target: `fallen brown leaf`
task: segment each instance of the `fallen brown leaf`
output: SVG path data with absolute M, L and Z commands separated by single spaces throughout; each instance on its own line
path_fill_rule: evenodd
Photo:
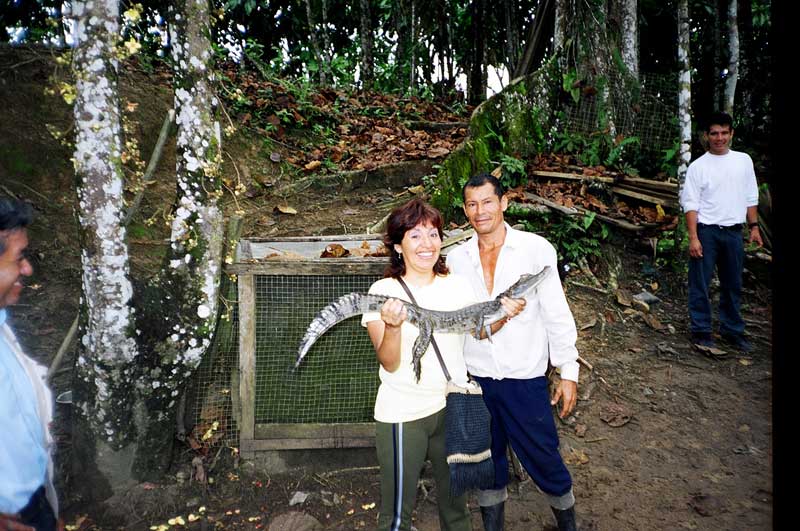
M 349 251 L 340 244 L 336 243 L 327 245 L 319 257 L 324 258 L 336 258 L 345 257 L 349 255 Z
M 600 415 L 600 419 L 613 427 L 620 427 L 630 422 L 632 417 L 626 407 L 620 404 L 608 404 L 603 410 Z
M 286 214 L 295 215 L 297 214 L 297 210 L 287 205 L 278 205 L 274 207 L 274 211 Z

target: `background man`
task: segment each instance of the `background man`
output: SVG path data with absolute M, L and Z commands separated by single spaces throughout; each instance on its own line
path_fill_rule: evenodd
M 758 224 L 758 189 L 752 159 L 745 153 L 734 151 L 728 148 L 733 137 L 732 119 L 728 114 L 719 112 L 710 117 L 705 133 L 708 144 L 708 151 L 690 164 L 680 196 L 680 202 L 686 217 L 689 240 L 689 308 L 691 336 L 694 344 L 704 347 L 715 347 L 712 335 L 712 310 L 709 295 L 709 285 L 716 266 L 720 279 L 719 329 L 722 340 L 739 350 L 748 351 L 753 349 L 744 336 L 744 322 L 740 314 L 740 305 L 744 256 L 741 225 L 746 221 L 749 229 L 749 240 L 763 246 Z
M 482 385 L 485 402 L 491 414 L 492 454 L 495 465 L 495 484 L 493 490 L 478 492 L 485 530 L 503 530 L 504 502 L 507 498 L 508 468 L 506 449 L 509 442 L 530 476 L 546 495 L 562 531 L 576 529 L 572 480 L 558 450 L 558 435 L 550 407 L 562 400 L 560 418 L 568 415 L 575 406 L 579 371 L 575 324 L 557 273 L 557 253 L 553 246 L 540 236 L 512 229 L 503 219 L 508 204 L 502 184 L 491 175 L 484 173 L 472 177 L 463 188 L 464 211 L 477 236 L 448 253 L 446 262 L 452 271 L 468 277 L 478 298 L 488 300 L 505 290 L 524 273 L 538 273 L 548 264 L 552 270 L 521 314 L 512 319 L 488 342 L 467 337 L 464 354 L 469 373 Z M 561 383 L 551 401 L 546 376 L 548 360 L 561 371 Z
M 23 278 L 32 275 L 33 269 L 25 254 L 28 243 L 27 227 L 31 221 L 31 208 L 25 203 L 0 197 L 0 418 L 3 422 L 3 428 L 0 432 L 0 529 L 17 531 L 46 530 L 61 528 L 56 519 L 58 507 L 53 482 L 53 464 L 49 454 L 53 441 L 48 429 L 52 417 L 53 399 L 45 383 L 47 370 L 23 353 L 7 321 L 7 308 L 17 303 L 23 288 Z

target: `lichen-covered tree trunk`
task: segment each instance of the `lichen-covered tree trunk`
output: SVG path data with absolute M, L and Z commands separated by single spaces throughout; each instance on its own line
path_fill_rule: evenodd
M 142 317 L 144 356 L 140 363 L 143 373 L 140 382 L 148 418 L 140 422 L 141 446 L 149 451 L 137 453 L 134 468 L 138 477 L 145 478 L 163 471 L 169 464 L 176 423 L 175 414 L 178 399 L 209 345 L 217 318 L 219 277 L 221 272 L 223 233 L 223 216 L 217 204 L 221 189 L 219 172 L 221 137 L 216 116 L 217 100 L 213 94 L 212 51 L 210 42 L 209 7 L 207 0 L 178 0 L 172 24 L 175 105 L 177 130 L 176 153 L 177 192 L 171 227 L 170 247 L 165 268 L 160 277 L 156 295 L 145 299 L 147 315 Z
M 739 36 L 737 18 L 737 0 L 729 0 L 727 15 L 728 33 L 728 71 L 725 80 L 724 105 L 723 107 L 725 112 L 732 116 L 733 112 L 735 95 L 738 78 L 739 51 Z
M 208 4 L 206 0 L 184 0 L 173 14 L 172 47 L 176 65 L 175 94 L 178 130 L 177 151 L 177 195 L 168 262 L 157 280 L 135 291 L 129 278 L 128 254 L 123 218 L 123 158 L 117 80 L 118 1 L 112 0 L 85 1 L 72 4 L 76 43 L 73 60 L 77 96 L 74 107 L 76 130 L 74 160 L 78 193 L 78 216 L 81 228 L 82 262 L 82 324 L 74 387 L 73 460 L 81 478 L 72 485 L 88 500 L 101 501 L 132 482 L 162 471 L 171 458 L 177 400 L 209 344 L 216 320 L 222 243 L 222 216 L 218 207 L 220 135 L 215 118 L 216 101 L 212 93 L 211 56 Z
M 568 9 L 567 6 L 567 0 L 555 0 L 555 6 L 553 44 L 554 50 L 557 52 L 564 47 L 565 43 L 566 28 L 567 20 L 565 16 Z M 558 53 L 559 63 L 562 68 L 566 65 L 563 64 L 564 55 Z
M 360 0 L 360 31 L 361 53 L 361 70 L 360 74 L 362 85 L 365 90 L 371 90 L 374 77 L 374 60 L 373 55 L 374 37 L 372 23 L 372 19 L 369 0 Z
M 410 0 L 410 14 L 411 36 L 409 52 L 410 67 L 409 78 L 409 86 L 412 91 L 416 90 L 417 82 L 417 64 L 418 48 L 417 44 L 419 25 L 417 21 L 416 4 L 414 0 Z
M 637 0 L 618 0 L 619 4 L 620 22 L 620 50 L 622 60 L 631 75 L 638 80 L 639 76 L 639 46 L 638 29 L 637 8 L 638 4 Z
M 138 350 L 135 339 L 134 314 L 131 304 L 132 290 L 124 228 L 121 223 L 123 216 L 123 177 L 121 167 L 120 113 L 117 86 L 117 64 L 114 50 L 118 37 L 118 4 L 116 0 L 95 0 L 91 2 L 72 2 L 75 44 L 73 59 L 77 96 L 74 107 L 76 133 L 74 157 L 78 197 L 78 217 L 80 225 L 82 269 L 81 328 L 75 379 L 74 442 L 75 462 L 82 462 L 87 472 L 78 488 L 86 489 L 89 496 L 102 499 L 110 494 L 111 477 L 127 479 L 130 469 L 124 465 L 132 433 L 133 369 Z
M 680 188 L 682 187 L 691 157 L 691 76 L 690 53 L 690 25 L 688 0 L 679 0 L 677 12 L 678 24 L 678 60 L 680 68 L 678 100 L 678 111 L 680 135 L 680 156 L 677 174 Z

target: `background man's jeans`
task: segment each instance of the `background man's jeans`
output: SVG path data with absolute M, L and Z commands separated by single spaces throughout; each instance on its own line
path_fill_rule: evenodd
M 718 226 L 698 224 L 697 232 L 703 251 L 703 258 L 690 258 L 688 278 L 689 282 L 689 309 L 692 334 L 708 334 L 712 332 L 712 310 L 709 295 L 709 286 L 716 265 L 720 282 L 720 298 L 719 311 L 720 333 L 724 335 L 742 336 L 744 329 L 744 323 L 740 314 L 740 306 L 744 253 L 741 226 L 734 228 L 722 228 Z

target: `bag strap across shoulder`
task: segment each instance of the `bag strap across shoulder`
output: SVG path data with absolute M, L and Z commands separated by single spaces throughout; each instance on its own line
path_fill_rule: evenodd
M 431 343 L 433 347 L 446 379 L 449 383 L 452 379 L 448 371 L 436 341 L 432 332 L 431 334 Z M 417 304 L 413 294 L 408 286 L 405 282 L 401 277 L 397 277 L 397 279 L 409 297 L 412 303 Z

